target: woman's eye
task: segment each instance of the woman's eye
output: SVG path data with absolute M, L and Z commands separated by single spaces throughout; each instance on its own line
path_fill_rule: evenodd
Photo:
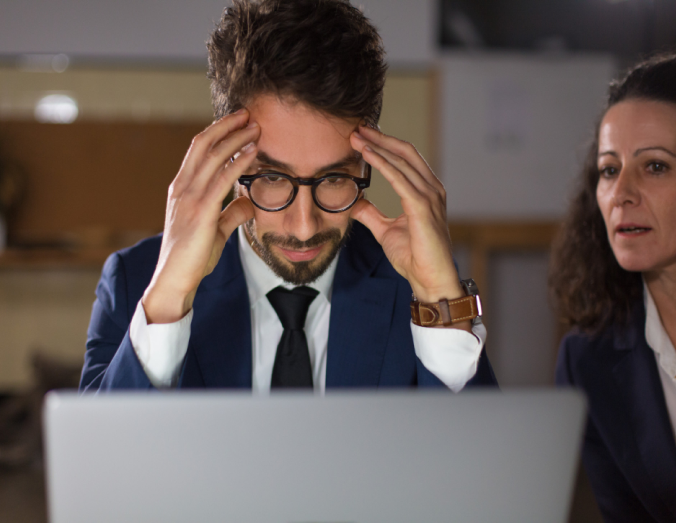
M 669 166 L 664 163 L 656 161 L 655 161 L 648 163 L 647 169 L 649 172 L 654 173 L 663 173 L 667 171 Z
M 618 169 L 612 166 L 605 166 L 607 167 L 603 167 L 599 168 L 599 174 L 604 177 L 611 177 L 617 174 L 618 173 Z

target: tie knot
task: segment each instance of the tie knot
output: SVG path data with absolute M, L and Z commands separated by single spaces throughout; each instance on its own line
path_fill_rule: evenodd
M 303 330 L 308 310 L 311 303 L 318 294 L 317 290 L 304 286 L 296 287 L 292 291 L 280 286 L 270 291 L 266 296 L 277 314 L 284 329 L 295 330 Z

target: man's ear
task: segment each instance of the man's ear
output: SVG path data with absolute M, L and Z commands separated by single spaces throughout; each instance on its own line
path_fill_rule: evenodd
M 362 119 L 359 124 L 361 126 L 367 127 L 371 128 L 380 132 L 382 132 L 380 127 L 378 123 L 374 122 L 370 122 L 365 119 Z

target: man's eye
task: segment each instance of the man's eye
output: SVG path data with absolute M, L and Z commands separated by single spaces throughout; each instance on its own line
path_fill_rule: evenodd
M 285 177 L 278 175 L 268 174 L 258 179 L 263 183 L 268 186 L 276 186 L 285 185 L 289 183 Z

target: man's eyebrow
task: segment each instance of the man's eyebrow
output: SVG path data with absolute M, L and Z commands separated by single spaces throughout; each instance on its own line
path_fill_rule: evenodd
M 362 155 L 357 151 L 353 151 L 338 161 L 320 168 L 314 172 L 312 176 L 329 171 L 357 165 L 362 159 Z M 256 160 L 260 163 L 283 171 L 294 172 L 290 165 L 270 157 L 269 155 L 262 151 L 257 154 Z
M 258 152 L 256 159 L 259 163 L 267 165 L 281 170 L 288 171 L 292 170 L 290 166 L 280 161 L 274 159 L 269 156 L 264 152 Z
M 638 149 L 635 151 L 633 156 L 636 157 L 640 155 L 641 153 L 652 150 L 660 150 L 667 153 L 668 154 L 673 157 L 676 158 L 676 154 L 668 149 L 664 147 L 660 146 L 653 146 L 649 147 L 646 147 Z
M 315 174 L 357 165 L 362 159 L 362 155 L 357 151 L 353 151 L 346 156 L 342 159 L 329 165 L 323 167 L 318 170 Z

